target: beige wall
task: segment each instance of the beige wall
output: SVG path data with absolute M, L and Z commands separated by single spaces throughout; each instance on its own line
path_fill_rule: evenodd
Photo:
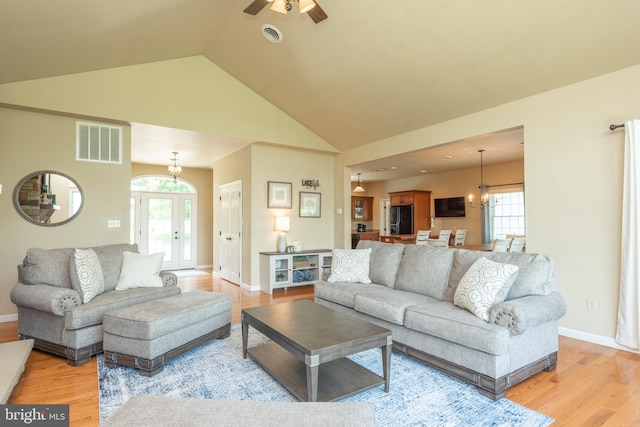
M 213 245 L 212 241 L 213 235 L 213 169 L 193 168 L 183 167 L 183 172 L 179 178 L 196 187 L 197 195 L 197 266 L 201 268 L 210 267 L 213 265 Z M 152 165 L 137 163 L 132 163 L 131 168 L 131 174 L 132 178 L 148 175 L 167 175 L 167 166 Z
M 75 119 L 63 116 L 0 108 L 0 142 L 2 149 L 0 160 L 0 182 L 3 186 L 0 203 L 1 232 L 3 243 L 0 247 L 0 321 L 18 310 L 10 301 L 9 294 L 17 279 L 17 265 L 21 263 L 29 247 L 38 247 L 47 249 L 65 247 L 86 247 L 112 243 L 129 242 L 129 226 L 130 128 L 123 126 L 123 165 L 105 164 L 75 161 Z M 56 227 L 42 227 L 29 223 L 19 216 L 12 203 L 12 192 L 18 181 L 28 174 L 43 169 L 52 169 L 68 174 L 80 184 L 85 194 L 85 205 L 79 216 L 68 224 Z M 117 219 L 121 221 L 121 228 L 107 228 L 107 219 Z
M 333 236 L 332 236 L 334 207 L 331 195 L 334 184 L 332 167 L 334 155 L 308 151 L 256 144 L 253 148 L 252 166 L 252 188 L 253 194 L 252 219 L 252 256 L 251 285 L 259 285 L 259 252 L 277 250 L 278 232 L 274 231 L 275 215 L 289 215 L 291 220 L 290 230 L 287 234 L 287 241 L 301 241 L 303 250 L 316 249 L 333 249 Z M 267 185 L 267 181 L 292 182 L 292 209 L 267 209 Z M 299 195 L 300 191 L 321 193 L 321 218 L 299 218 Z M 302 179 L 318 179 L 321 185 L 316 190 L 304 188 L 301 184 Z
M 525 162 L 527 241 L 528 251 L 548 253 L 556 260 L 559 289 L 568 302 L 568 313 L 561 321 L 563 333 L 614 346 L 619 285 L 622 166 L 624 131 L 608 131 L 609 124 L 638 118 L 640 107 L 640 65 L 630 68 L 473 114 L 345 152 L 336 157 L 336 180 L 343 183 L 336 186 L 337 206 L 347 206 L 350 194 L 344 190 L 350 179 L 348 166 L 369 160 L 523 125 L 525 136 Z M 336 240 L 346 244 L 349 225 L 339 221 L 335 231 Z M 588 311 L 586 301 L 588 297 L 598 300 L 598 311 Z M 600 238 L 594 242 L 593 230 Z
M 259 252 L 276 251 L 278 233 L 274 229 L 275 215 L 288 215 L 291 219 L 291 229 L 287 234 L 287 241 L 302 241 L 302 249 L 333 249 L 333 199 L 331 195 L 333 187 L 333 155 L 311 151 L 293 149 L 271 145 L 255 144 L 214 163 L 214 200 L 218 199 L 220 185 L 242 179 L 243 196 L 242 283 L 248 287 L 259 289 Z M 267 209 L 267 185 L 268 181 L 292 182 L 292 209 Z M 321 218 L 299 218 L 299 195 L 300 191 L 321 193 Z M 315 190 L 303 188 L 300 182 L 304 179 L 316 179 L 320 181 L 321 186 Z M 215 249 L 218 243 L 217 235 L 214 231 L 214 265 L 218 266 L 218 257 Z M 218 230 L 217 214 L 217 205 L 214 209 L 214 230 Z
M 379 182 L 367 182 L 365 186 L 366 192 L 360 194 L 374 197 L 374 219 L 372 223 L 372 229 L 380 229 L 380 202 L 384 199 L 389 199 L 388 193 L 397 191 L 416 190 L 426 190 L 431 191 L 431 215 L 434 216 L 433 205 L 433 199 L 440 198 L 466 196 L 472 193 L 477 200 L 479 196 L 479 187 L 480 172 L 479 167 L 436 174 L 430 174 L 418 177 L 392 180 Z M 456 218 L 435 218 L 435 224 L 433 230 L 437 231 L 441 229 L 468 229 L 466 241 L 467 244 L 477 244 L 481 242 L 481 233 L 480 228 L 481 220 L 480 209 L 473 209 L 466 205 L 466 217 Z M 518 161 L 494 165 L 484 166 L 484 180 L 487 185 L 495 185 L 520 182 L 524 181 L 524 161 Z M 352 221 L 352 229 L 354 224 L 359 221 Z

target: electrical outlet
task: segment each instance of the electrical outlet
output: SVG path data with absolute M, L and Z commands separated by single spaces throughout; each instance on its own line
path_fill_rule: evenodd
M 116 228 L 120 227 L 120 220 L 108 220 L 107 223 L 107 227 L 110 228 Z
M 597 300 L 593 298 L 587 298 L 587 309 L 593 311 L 597 311 Z

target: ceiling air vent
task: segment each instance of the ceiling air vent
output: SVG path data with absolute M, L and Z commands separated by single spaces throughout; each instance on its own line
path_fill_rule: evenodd
M 261 27 L 262 35 L 269 41 L 273 43 L 279 43 L 283 40 L 283 36 L 279 29 L 274 26 L 270 24 L 266 24 Z
M 122 129 L 121 127 L 81 122 L 77 122 L 76 137 L 76 160 L 106 163 L 122 163 Z

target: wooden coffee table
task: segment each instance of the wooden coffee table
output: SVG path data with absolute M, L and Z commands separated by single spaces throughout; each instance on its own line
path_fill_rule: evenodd
M 321 402 L 336 401 L 383 384 L 385 392 L 389 391 L 392 336 L 389 330 L 307 300 L 242 309 L 243 358 L 248 355 L 283 385 L 300 401 Z M 382 354 L 383 378 L 345 357 L 346 356 L 381 346 Z M 250 325 L 274 342 L 247 349 L 248 330 Z

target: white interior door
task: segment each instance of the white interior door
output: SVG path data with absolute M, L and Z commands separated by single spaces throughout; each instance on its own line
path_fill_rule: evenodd
M 231 183 L 220 186 L 220 203 L 219 210 L 220 214 L 219 249 L 219 260 L 220 264 L 219 269 L 221 277 L 226 280 L 237 284 L 241 284 L 242 254 L 242 247 L 241 243 L 242 231 L 242 181 L 236 181 Z
M 140 231 L 138 244 L 141 253 L 148 254 L 164 252 L 163 270 L 170 270 L 192 268 L 196 267 L 197 255 L 196 228 L 196 203 L 195 194 L 184 194 L 154 193 L 140 192 Z

